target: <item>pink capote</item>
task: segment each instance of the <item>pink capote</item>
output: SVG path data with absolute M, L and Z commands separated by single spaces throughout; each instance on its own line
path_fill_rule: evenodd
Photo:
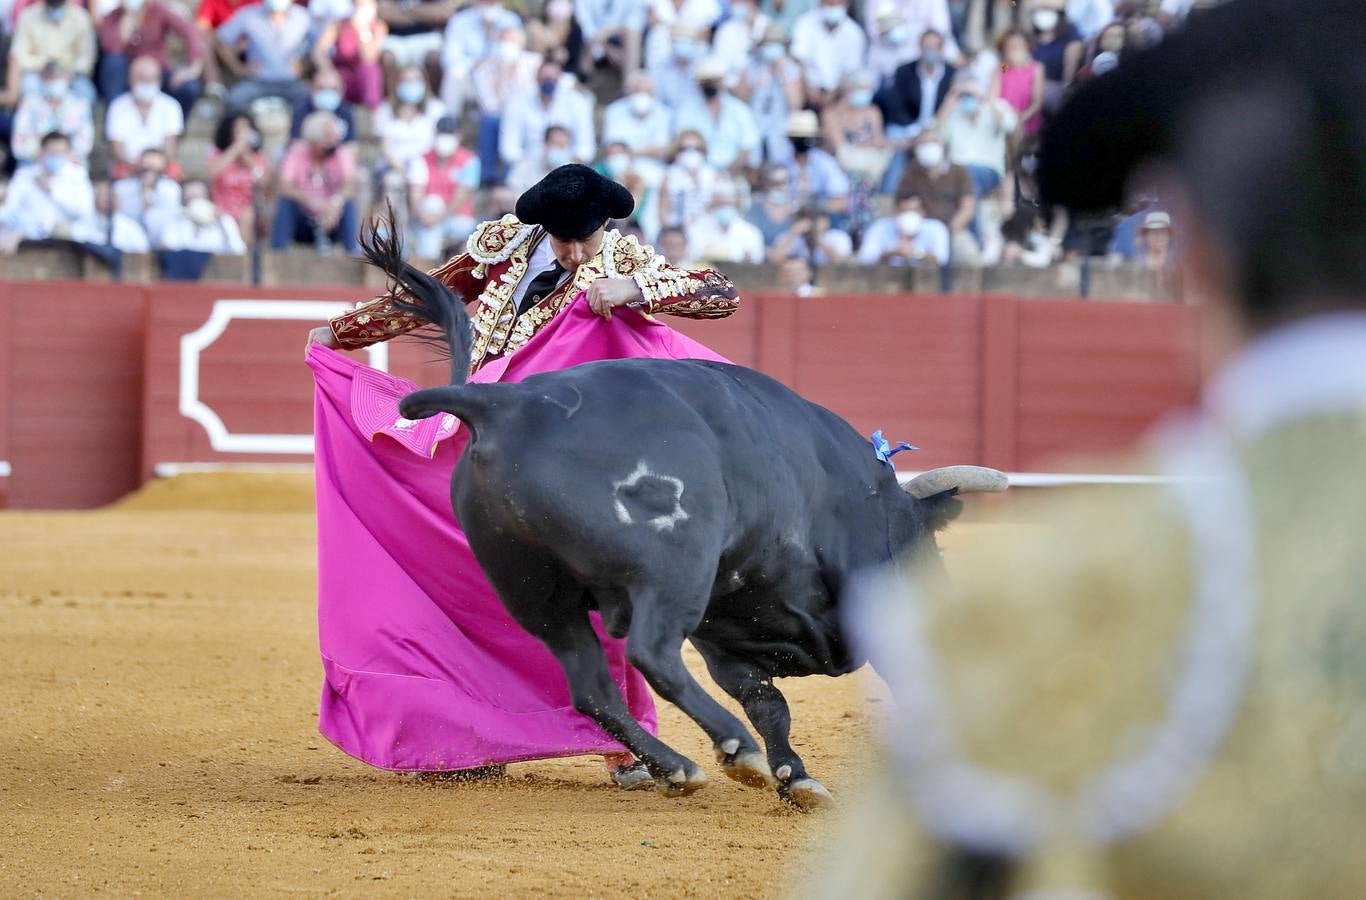
M 449 497 L 451 474 L 468 435 L 453 417 L 440 415 L 415 423 L 399 416 L 397 401 L 416 386 L 313 343 L 307 361 L 314 374 L 319 576 L 319 640 L 324 673 L 319 730 L 343 751 L 376 767 L 405 771 L 444 771 L 494 763 L 620 751 L 621 747 L 590 720 L 573 710 L 562 670 L 550 652 L 513 622 L 488 584 L 454 520 Z M 594 360 L 636 357 L 722 359 L 702 345 L 632 310 L 618 309 L 609 323 L 591 313 L 582 294 L 515 355 L 489 362 L 470 380 L 515 382 L 534 374 Z M 594 616 L 613 676 L 635 718 L 652 733 L 657 729 L 653 702 L 642 676 L 626 663 L 624 642 L 608 638 Z

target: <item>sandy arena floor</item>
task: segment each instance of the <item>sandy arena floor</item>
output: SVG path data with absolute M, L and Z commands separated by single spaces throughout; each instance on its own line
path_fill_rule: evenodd
M 508 780 L 476 784 L 430 784 L 371 769 L 330 746 L 314 728 L 321 677 L 315 638 L 314 528 L 308 478 L 191 476 L 160 484 L 114 508 L 88 513 L 0 513 L 0 811 L 0 896 L 146 895 L 175 896 L 278 895 L 736 897 L 783 896 L 808 866 L 801 857 L 835 822 L 833 815 L 799 815 L 769 793 L 743 788 L 722 776 L 702 733 L 671 706 L 661 705 L 661 736 L 704 766 L 713 780 L 705 790 L 684 800 L 616 790 L 596 759 L 527 763 L 510 767 Z M 837 798 L 854 784 L 868 741 L 867 672 L 841 680 L 803 679 L 783 685 L 794 710 L 794 744 Z M 689 649 L 689 664 L 701 672 L 700 659 Z

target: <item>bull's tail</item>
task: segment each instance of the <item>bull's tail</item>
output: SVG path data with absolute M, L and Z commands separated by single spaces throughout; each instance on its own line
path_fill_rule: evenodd
M 471 355 L 473 338 L 470 319 L 464 304 L 464 299 L 439 280 L 405 262 L 399 244 L 392 205 L 386 214 L 361 233 L 360 243 L 368 262 L 385 273 L 393 283 L 390 299 L 395 308 L 431 323 L 444 332 L 451 359 L 451 385 L 461 385 L 466 381 Z

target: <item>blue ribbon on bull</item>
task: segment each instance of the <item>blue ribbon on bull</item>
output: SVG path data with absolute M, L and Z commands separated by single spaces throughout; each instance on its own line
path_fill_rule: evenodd
M 879 429 L 871 434 L 871 443 L 877 458 L 889 467 L 894 468 L 891 457 L 900 452 L 907 450 L 918 450 L 920 448 L 901 441 L 894 449 L 883 436 L 883 432 Z

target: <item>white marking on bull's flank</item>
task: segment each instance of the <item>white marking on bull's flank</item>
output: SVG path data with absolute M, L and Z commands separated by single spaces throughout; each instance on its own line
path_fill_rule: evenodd
M 622 490 L 634 488 L 644 479 L 649 478 L 657 479 L 666 483 L 673 489 L 675 508 L 670 513 L 658 515 L 646 520 L 646 524 L 658 531 L 672 530 L 678 523 L 689 519 L 689 514 L 681 507 L 681 497 L 685 488 L 684 482 L 679 478 L 652 472 L 642 459 L 625 479 L 613 483 L 614 507 L 618 519 L 622 524 L 630 525 L 636 522 L 622 499 Z

